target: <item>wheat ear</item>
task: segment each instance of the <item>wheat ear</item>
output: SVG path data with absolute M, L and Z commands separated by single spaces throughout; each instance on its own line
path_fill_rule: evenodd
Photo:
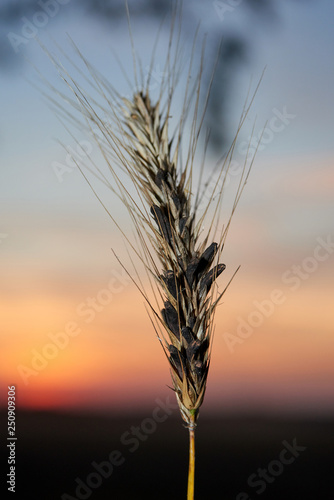
M 189 82 L 193 69 L 196 39 L 188 68 L 188 82 L 184 91 L 184 103 L 176 129 L 170 134 L 169 125 L 173 96 L 178 81 L 180 65 L 179 43 L 180 35 L 173 23 L 170 39 L 177 38 L 176 48 L 172 56 L 171 41 L 166 61 L 159 97 L 152 103 L 149 90 L 150 75 L 133 94 L 132 98 L 122 99 L 112 86 L 102 78 L 76 49 L 91 77 L 90 83 L 104 101 L 104 105 L 89 98 L 87 92 L 79 86 L 59 62 L 50 56 L 76 99 L 70 98 L 56 91 L 66 102 L 65 106 L 55 102 L 61 114 L 92 134 L 112 175 L 111 182 L 98 165 L 93 164 L 95 173 L 124 203 L 133 222 L 139 245 L 133 243 L 122 230 L 113 214 L 107 211 L 135 254 L 145 266 L 153 290 L 157 284 L 156 307 L 142 285 L 140 276 L 131 277 L 145 299 L 155 329 L 169 363 L 174 390 L 182 417 L 189 429 L 190 440 L 188 486 L 188 500 L 192 500 L 194 495 L 195 445 L 194 440 L 196 423 L 206 388 L 212 343 L 215 310 L 226 288 L 219 293 L 215 282 L 226 266 L 220 260 L 230 222 L 247 180 L 252 163 L 246 158 L 232 209 L 226 225 L 218 235 L 220 209 L 224 187 L 237 135 L 220 169 L 220 173 L 203 212 L 199 214 L 199 201 L 203 195 L 201 185 L 193 196 L 193 167 L 196 148 L 205 110 L 199 114 L 203 55 L 191 88 Z M 180 157 L 180 147 L 190 109 L 191 113 L 191 129 L 187 157 L 182 167 Z M 117 171 L 117 166 L 135 187 L 137 198 L 132 195 Z M 70 113 L 68 104 L 81 115 L 81 123 Z M 77 164 L 85 178 L 92 185 L 82 164 Z M 239 131 L 247 115 L 247 108 L 241 117 Z M 203 225 L 207 217 L 211 217 L 207 228 Z M 97 127 L 100 132 L 99 137 L 95 136 Z M 106 207 L 92 186 L 100 202 Z

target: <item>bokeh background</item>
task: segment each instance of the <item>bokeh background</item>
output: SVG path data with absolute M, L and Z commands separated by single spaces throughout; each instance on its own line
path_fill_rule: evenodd
M 113 449 L 121 449 L 126 461 L 85 498 L 184 498 L 188 438 L 175 409 L 165 422 L 147 433 L 133 454 L 120 440 L 123 433 L 151 418 L 158 401 L 173 401 L 167 363 L 137 290 L 126 278 L 110 249 L 127 259 L 121 237 L 74 164 L 73 159 L 85 166 L 88 154 L 97 155 L 95 143 L 78 129 L 73 137 L 55 115 L 43 95 L 43 78 L 60 90 L 62 84 L 41 43 L 63 61 L 68 53 L 76 64 L 78 60 L 69 37 L 122 95 L 130 95 L 134 88 L 126 82 L 117 58 L 133 82 L 133 67 L 124 1 L 2 1 L 0 8 L 1 100 L 0 134 L 1 154 L 0 283 L 1 305 L 1 433 L 6 436 L 7 385 L 16 385 L 18 449 L 18 498 L 25 498 L 23 486 L 37 498 L 60 498 L 65 492 L 75 498 L 76 476 L 84 480 L 92 470 L 92 462 L 104 460 Z M 307 448 L 271 482 L 261 496 L 267 498 L 315 498 L 323 488 L 325 498 L 332 498 L 330 462 L 333 440 L 334 385 L 333 286 L 333 222 L 334 160 L 333 131 L 334 36 L 332 28 L 334 5 L 330 0 L 252 0 L 216 2 L 184 0 L 182 44 L 188 54 L 194 31 L 200 21 L 199 37 L 207 36 L 204 79 L 208 84 L 219 44 L 223 41 L 203 130 L 211 130 L 205 166 L 205 179 L 215 178 L 214 169 L 217 160 L 225 155 L 234 136 L 248 91 L 252 96 L 265 68 L 264 75 L 239 138 L 233 171 L 226 189 L 227 202 L 237 186 L 239 169 L 252 133 L 251 151 L 259 144 L 254 166 L 227 238 L 224 261 L 227 267 L 218 284 L 223 289 L 240 263 L 241 267 L 217 311 L 214 344 L 207 391 L 198 429 L 198 498 L 213 498 L 216 486 L 221 488 L 221 498 L 244 500 L 260 495 L 246 482 L 249 476 L 278 457 L 285 441 L 296 441 Z M 153 93 L 161 82 L 171 2 L 143 0 L 129 3 L 134 43 L 146 72 L 157 32 L 164 17 L 152 78 Z M 125 210 L 97 181 L 94 185 L 123 226 L 128 229 Z M 228 219 L 228 202 L 222 216 Z

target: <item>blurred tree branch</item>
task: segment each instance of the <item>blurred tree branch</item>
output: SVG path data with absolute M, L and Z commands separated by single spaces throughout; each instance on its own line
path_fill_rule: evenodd
M 216 54 L 223 35 L 223 39 L 207 113 L 205 126 L 210 129 L 210 147 L 221 153 L 230 137 L 228 129 L 227 105 L 231 88 L 235 79 L 238 66 L 246 61 L 252 48 L 252 43 L 246 29 L 243 33 L 228 30 L 232 17 L 242 13 L 259 29 L 264 27 L 265 23 L 277 21 L 279 14 L 280 2 L 276 0 L 227 0 L 221 1 L 183 0 L 184 24 L 186 29 L 198 24 L 200 17 L 198 7 L 205 7 L 212 18 L 217 20 L 210 30 L 208 53 L 213 60 Z M 16 31 L 19 35 L 23 17 L 28 19 L 42 9 L 41 4 L 57 4 L 57 0 L 2 0 L 0 7 L 0 68 L 9 70 L 10 66 L 22 62 L 22 57 L 15 53 L 8 37 L 8 33 Z M 87 14 L 96 16 L 102 20 L 118 23 L 125 20 L 125 0 L 59 0 L 59 15 L 55 16 L 58 22 L 64 16 L 75 15 L 79 8 L 85 10 Z M 159 20 L 169 13 L 172 4 L 171 0 L 128 0 L 131 17 L 144 20 L 150 17 Z M 315 0 L 288 0 L 301 4 L 305 4 Z M 210 74 L 204 74 L 204 78 L 210 79 Z

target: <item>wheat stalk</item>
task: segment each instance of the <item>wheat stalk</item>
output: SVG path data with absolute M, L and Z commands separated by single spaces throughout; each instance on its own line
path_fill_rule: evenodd
M 195 153 L 205 110 L 200 113 L 199 98 L 201 91 L 204 51 L 199 65 L 193 78 L 197 34 L 195 35 L 192 54 L 188 67 L 187 83 L 184 89 L 183 107 L 175 130 L 170 132 L 170 117 L 173 99 L 179 79 L 182 60 L 180 53 L 180 30 L 176 23 L 177 15 L 174 15 L 170 35 L 170 42 L 158 98 L 153 102 L 150 96 L 150 72 L 146 79 L 142 76 L 140 85 L 135 71 L 136 89 L 131 99 L 123 99 L 105 79 L 97 73 L 75 47 L 89 75 L 87 80 L 102 99 L 103 104 L 89 97 L 89 93 L 80 86 L 56 59 L 49 55 L 75 98 L 71 98 L 53 88 L 67 103 L 62 104 L 51 98 L 57 107 L 58 113 L 93 135 L 112 176 L 111 181 L 93 161 L 93 173 L 123 201 L 131 217 L 137 236 L 136 244 L 123 232 L 115 217 L 106 207 L 92 185 L 85 168 L 78 166 L 134 253 L 144 265 L 155 300 L 150 298 L 137 271 L 129 274 L 144 298 L 156 333 L 169 363 L 173 386 L 182 417 L 189 430 L 190 441 L 188 485 L 188 500 L 193 500 L 194 493 L 195 447 L 194 443 L 195 427 L 205 393 L 211 353 L 215 310 L 229 283 L 221 293 L 215 283 L 225 268 L 221 256 L 230 222 L 247 180 L 252 162 L 246 159 L 230 215 L 225 226 L 218 233 L 221 204 L 225 182 L 238 133 L 246 117 L 247 109 L 243 112 L 235 139 L 221 166 L 215 186 L 202 213 L 198 211 L 204 193 L 200 186 L 193 192 L 193 184 Z M 186 158 L 182 165 L 180 150 L 189 114 L 191 126 Z M 131 193 L 119 172 L 125 173 L 135 188 L 136 196 Z M 69 109 L 80 112 L 81 122 Z M 141 65 L 134 55 L 135 70 Z M 211 217 L 208 227 L 204 223 Z M 152 56 L 151 70 L 155 61 Z M 101 133 L 97 138 L 96 129 Z

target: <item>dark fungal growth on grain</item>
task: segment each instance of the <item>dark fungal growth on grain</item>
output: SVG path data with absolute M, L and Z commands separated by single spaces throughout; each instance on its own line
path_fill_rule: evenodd
M 214 242 L 205 247 L 200 244 L 190 201 L 186 186 L 187 180 L 185 173 L 178 173 L 176 166 L 170 156 L 170 144 L 167 138 L 167 118 L 163 119 L 157 106 L 152 105 L 148 96 L 140 92 L 135 95 L 132 102 L 126 101 L 127 110 L 126 117 L 136 116 L 136 121 L 126 122 L 132 134 L 131 143 L 131 156 L 137 169 L 132 173 L 149 206 L 152 219 L 151 229 L 154 234 L 154 245 L 163 269 L 156 277 L 164 294 L 164 306 L 161 311 L 161 317 L 164 328 L 169 338 L 166 343 L 165 350 L 170 364 L 174 387 L 183 417 L 188 424 L 191 415 L 196 416 L 204 396 L 210 360 L 209 352 L 211 339 L 213 310 L 216 304 L 212 302 L 211 289 L 214 282 L 225 269 L 225 265 L 217 262 L 220 254 L 220 245 Z

